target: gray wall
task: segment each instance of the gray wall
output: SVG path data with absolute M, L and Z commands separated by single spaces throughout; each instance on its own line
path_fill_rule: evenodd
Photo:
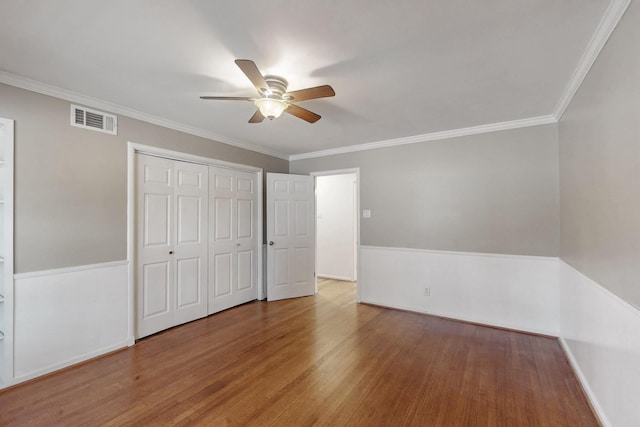
M 591 278 L 636 307 L 640 307 L 640 3 L 632 2 L 559 123 L 561 218 L 561 258 Z
M 127 141 L 156 146 L 217 159 L 260 167 L 272 172 L 287 172 L 288 161 L 256 153 L 125 117 L 119 115 L 117 136 L 77 128 L 69 126 L 70 102 L 5 85 L 0 83 L 0 117 L 15 119 L 15 272 L 20 273 L 126 259 Z
M 372 209 L 372 219 L 361 219 L 361 243 L 365 245 L 524 255 L 558 256 L 558 149 L 556 124 L 505 131 L 310 159 L 292 161 L 290 167 L 291 174 L 356 167 L 360 167 L 361 209 Z

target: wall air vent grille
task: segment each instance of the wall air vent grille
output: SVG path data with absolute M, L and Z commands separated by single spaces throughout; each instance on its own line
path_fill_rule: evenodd
M 117 116 L 103 112 L 75 105 L 71 105 L 71 125 L 77 127 L 103 132 L 115 135 L 117 134 Z

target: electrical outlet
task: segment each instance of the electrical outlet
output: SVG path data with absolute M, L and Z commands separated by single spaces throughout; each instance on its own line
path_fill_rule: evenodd
M 424 296 L 430 296 L 430 287 L 425 287 L 424 290 Z

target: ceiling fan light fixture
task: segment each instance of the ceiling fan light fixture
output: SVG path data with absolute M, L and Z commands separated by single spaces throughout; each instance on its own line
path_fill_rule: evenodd
M 257 109 L 249 120 L 249 123 L 261 123 L 265 118 L 272 119 L 280 117 L 284 111 L 293 116 L 310 123 L 317 123 L 321 116 L 296 105 L 295 102 L 327 97 L 335 96 L 335 91 L 328 85 L 296 90 L 292 92 L 287 92 L 288 82 L 284 78 L 273 75 L 263 75 L 253 61 L 244 59 L 237 59 L 235 63 L 251 82 L 259 94 L 259 98 L 245 97 L 215 96 L 201 96 L 200 99 L 213 100 L 233 100 L 252 101 Z
M 254 103 L 259 110 L 263 117 L 267 118 L 271 120 L 278 117 L 287 109 L 288 105 L 286 102 L 279 99 L 264 97 L 266 98 L 260 98 L 255 100 Z

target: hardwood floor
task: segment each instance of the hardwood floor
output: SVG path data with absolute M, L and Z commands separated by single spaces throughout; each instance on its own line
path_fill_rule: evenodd
M 0 392 L 0 425 L 30 426 L 209 425 L 303 426 L 310 425 L 355 426 L 598 426 L 556 339 L 511 332 L 433 317 L 355 303 L 354 284 L 322 279 L 317 296 L 275 302 L 254 302 L 154 335 L 123 351 Z

